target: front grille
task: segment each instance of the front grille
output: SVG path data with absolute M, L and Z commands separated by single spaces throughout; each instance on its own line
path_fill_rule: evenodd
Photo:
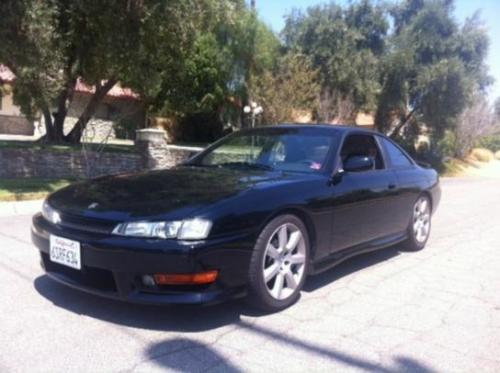
M 63 227 L 79 231 L 92 233 L 105 234 L 110 234 L 116 225 L 116 223 L 102 220 L 72 215 L 65 214 L 61 214 L 61 222 L 58 224 Z
M 107 292 L 116 292 L 117 290 L 115 281 L 112 272 L 110 271 L 93 267 L 83 266 L 81 270 L 77 270 L 51 261 L 49 255 L 45 253 L 42 253 L 42 259 L 44 263 L 44 266 L 47 272 L 52 272 L 61 275 L 78 284 L 85 287 Z

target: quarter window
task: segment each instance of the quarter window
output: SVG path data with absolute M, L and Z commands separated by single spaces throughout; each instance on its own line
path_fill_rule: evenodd
M 400 149 L 388 140 L 380 136 L 380 139 L 384 145 L 391 163 L 393 167 L 397 167 L 398 168 L 411 166 L 412 162 L 408 158 Z

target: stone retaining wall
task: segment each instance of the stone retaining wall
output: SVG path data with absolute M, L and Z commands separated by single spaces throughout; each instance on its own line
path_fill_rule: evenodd
M 144 171 L 146 170 L 170 168 L 184 161 L 196 153 L 202 150 L 202 148 L 186 147 L 171 145 L 167 144 L 164 130 L 150 129 L 137 130 L 137 135 L 135 151 L 127 153 L 80 151 L 60 151 L 25 148 L 10 148 L 0 149 L 0 178 L 74 178 L 81 179 L 113 174 Z
M 202 150 L 202 148 L 176 146 L 167 144 L 167 136 L 165 131 L 160 129 L 149 128 L 136 131 L 136 139 L 135 143 L 138 151 L 142 158 L 142 163 L 149 169 L 158 169 L 169 168 L 184 161 L 196 153 Z
M 101 153 L 100 155 L 95 152 L 88 152 L 86 157 L 82 152 L 74 151 L 58 152 L 35 149 L 0 149 L 0 178 L 27 178 L 31 177 L 44 178 L 82 178 L 126 172 L 137 171 L 141 169 L 141 163 L 139 155 L 134 153 Z
M 125 153 L 103 153 L 87 152 L 85 156 L 83 152 L 75 151 L 58 152 L 34 149 L 0 149 L 0 178 L 27 178 L 31 177 L 44 178 L 83 178 L 122 173 L 144 171 L 150 168 L 144 166 L 144 161 L 139 152 Z M 169 168 L 187 159 L 197 149 L 169 146 L 163 155 L 165 162 L 161 168 Z

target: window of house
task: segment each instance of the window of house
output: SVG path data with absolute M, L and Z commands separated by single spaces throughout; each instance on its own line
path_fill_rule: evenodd
M 380 139 L 384 145 L 391 163 L 393 167 L 407 167 L 412 165 L 412 163 L 404 153 L 396 146 L 392 142 L 382 137 Z
M 342 147 L 340 155 L 343 163 L 346 159 L 352 156 L 365 156 L 373 158 L 375 167 L 375 169 L 384 169 L 383 158 L 379 148 L 373 136 L 369 135 L 355 134 L 357 135 L 350 135 L 346 138 Z

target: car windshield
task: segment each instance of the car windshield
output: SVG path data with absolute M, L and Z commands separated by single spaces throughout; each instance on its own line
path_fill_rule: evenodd
M 257 169 L 303 172 L 313 173 L 322 171 L 328 159 L 329 150 L 338 143 L 335 131 L 307 129 L 274 128 L 264 130 L 243 131 L 227 137 L 210 148 L 205 152 L 194 158 L 191 164 L 200 166 Z

